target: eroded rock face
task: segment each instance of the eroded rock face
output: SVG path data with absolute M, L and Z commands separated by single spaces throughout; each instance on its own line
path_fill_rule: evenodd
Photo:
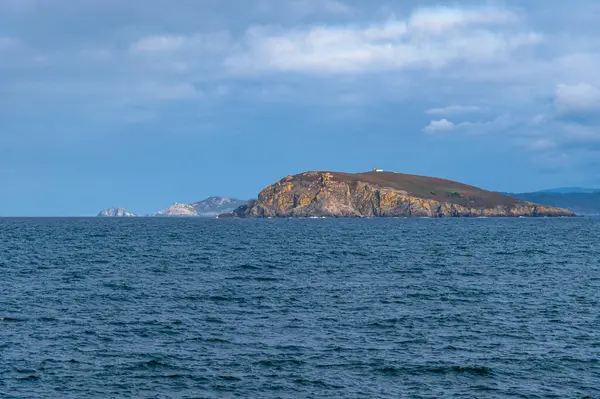
M 376 172 L 361 174 L 350 174 L 330 172 L 309 172 L 294 176 L 289 176 L 263 190 L 257 199 L 237 209 L 228 216 L 233 217 L 394 217 L 482 217 L 555 216 L 575 216 L 570 212 L 563 209 L 530 203 L 458 183 L 440 179 L 389 173 L 376 174 Z

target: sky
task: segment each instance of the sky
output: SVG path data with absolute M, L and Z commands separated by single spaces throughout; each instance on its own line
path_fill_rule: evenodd
M 564 186 L 600 187 L 600 4 L 595 0 L 452 1 L 309 0 L 0 0 L 0 216 L 48 216 L 93 215 L 105 207 L 120 206 L 139 213 L 152 213 L 175 202 L 193 202 L 214 195 L 253 199 L 261 189 L 289 174 L 312 170 L 359 172 L 379 168 L 399 172 L 442 177 L 498 191 L 521 192 Z

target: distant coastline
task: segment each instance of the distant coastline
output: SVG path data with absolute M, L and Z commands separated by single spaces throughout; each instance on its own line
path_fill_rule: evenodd
M 257 200 L 250 201 L 232 212 L 221 214 L 219 218 L 277 218 L 300 217 L 421 217 L 437 218 L 462 217 L 571 217 L 576 215 L 569 210 L 525 201 L 509 196 L 453 181 L 438 178 L 405 174 L 374 169 L 370 172 L 354 174 L 349 173 L 321 171 L 308 172 L 286 177 L 261 191 Z
M 227 197 L 212 197 L 193 203 L 176 203 L 162 210 L 149 214 L 137 214 L 121 207 L 108 208 L 98 213 L 98 217 L 128 218 L 133 217 L 194 217 L 217 218 L 288 217 L 468 217 L 570 216 L 600 216 L 600 189 L 576 187 L 566 187 L 526 193 L 498 193 L 452 181 L 432 177 L 409 175 L 376 169 L 370 172 L 356 174 L 336 172 L 309 172 L 287 177 L 269 186 L 258 195 L 257 199 L 249 201 Z M 328 183 L 314 185 L 315 175 L 322 180 L 326 175 L 334 178 Z M 342 184 L 345 191 L 341 195 L 335 193 L 334 186 Z M 358 185 L 362 185 L 362 192 L 355 191 Z M 284 186 L 288 193 L 277 192 Z

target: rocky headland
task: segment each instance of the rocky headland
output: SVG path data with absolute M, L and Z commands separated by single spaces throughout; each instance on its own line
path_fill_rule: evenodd
M 270 217 L 430 217 L 435 218 L 458 217 L 542 217 L 576 216 L 571 212 L 564 209 L 532 203 L 457 182 L 438 178 L 379 171 L 355 174 L 334 172 L 308 172 L 284 178 L 260 192 L 257 200 L 250 201 L 229 213 L 225 213 L 219 217 L 261 218 Z

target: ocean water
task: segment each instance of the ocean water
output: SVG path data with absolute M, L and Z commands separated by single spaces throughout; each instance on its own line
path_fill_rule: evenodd
M 514 219 L 226 220 L 170 219 L 0 219 L 0 398 L 471 398 L 600 398 L 600 218 L 570 219 Z

